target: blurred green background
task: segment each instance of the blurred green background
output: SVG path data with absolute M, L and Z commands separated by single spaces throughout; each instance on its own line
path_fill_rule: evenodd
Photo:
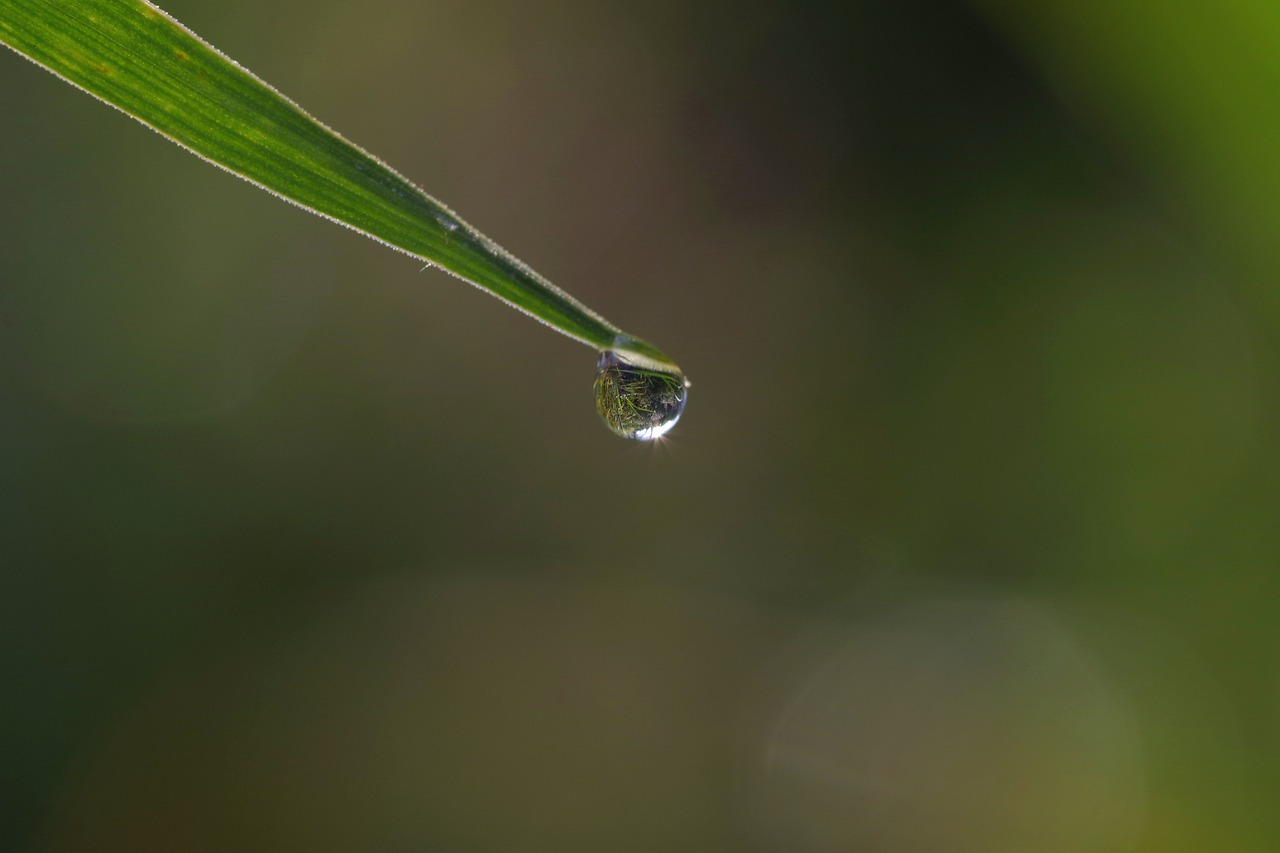
M 166 10 L 608 317 L 670 351 L 694 381 L 685 421 L 656 448 L 613 438 L 591 411 L 592 353 L 470 288 L 228 177 L 7 52 L 0 60 L 0 850 L 845 851 L 1007 853 L 1274 851 L 1280 843 L 1280 524 L 1280 393 L 1280 5 L 1056 0 L 658 3 L 170 0 Z

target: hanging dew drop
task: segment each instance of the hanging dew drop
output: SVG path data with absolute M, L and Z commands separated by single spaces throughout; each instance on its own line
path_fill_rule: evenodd
M 663 369 L 648 366 L 639 359 L 611 350 L 601 352 L 594 384 L 597 410 L 611 431 L 625 438 L 646 441 L 661 437 L 676 424 L 685 407 L 689 382 L 677 369 Z

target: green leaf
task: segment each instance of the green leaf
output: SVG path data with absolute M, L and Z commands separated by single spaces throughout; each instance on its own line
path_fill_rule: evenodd
M 621 349 L 668 368 L 675 364 L 656 347 L 628 335 L 548 281 L 379 160 L 322 125 L 288 99 L 207 44 L 162 11 L 142 0 L 0 0 L 0 41 L 65 80 L 135 118 L 199 156 L 287 200 L 455 274 L 564 333 L 601 350 Z

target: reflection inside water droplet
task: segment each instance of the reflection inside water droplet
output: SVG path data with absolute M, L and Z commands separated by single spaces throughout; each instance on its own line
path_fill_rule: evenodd
M 600 355 L 594 386 L 597 409 L 611 431 L 625 438 L 640 440 L 651 440 L 662 436 L 676 424 L 686 405 L 688 382 L 679 370 L 664 370 L 646 366 L 615 351 L 604 351 Z

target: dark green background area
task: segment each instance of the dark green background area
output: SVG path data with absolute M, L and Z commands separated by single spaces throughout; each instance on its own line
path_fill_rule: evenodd
M 896 851 L 1274 851 L 1280 759 L 1280 451 L 1280 240 L 1280 11 L 1241 2 L 1227 5 L 1051 2 L 657 3 L 367 0 L 261 4 L 172 0 L 165 10 L 607 317 L 669 351 L 694 381 L 685 418 L 659 447 L 620 442 L 592 412 L 593 353 L 471 288 L 236 181 L 6 51 L 0 67 L 0 850 Z

